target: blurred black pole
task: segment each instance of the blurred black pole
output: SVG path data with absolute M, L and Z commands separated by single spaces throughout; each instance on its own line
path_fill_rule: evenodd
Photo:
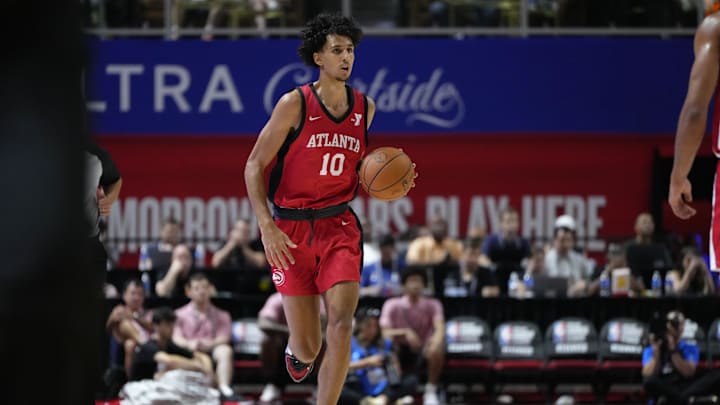
M 100 308 L 98 275 L 90 269 L 86 246 L 88 239 L 82 208 L 82 193 L 84 166 L 83 148 L 86 136 L 83 131 L 84 111 L 81 89 L 81 72 L 86 59 L 82 35 L 78 0 L 4 0 L 0 14 L 1 53 L 0 60 L 0 365 L 3 371 L 0 381 L 0 402 L 7 404 L 49 403 L 74 405 L 92 403 L 97 376 L 98 342 L 97 336 L 98 312 Z

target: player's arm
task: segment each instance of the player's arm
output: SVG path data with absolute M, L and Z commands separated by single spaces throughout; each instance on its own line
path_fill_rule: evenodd
M 122 185 L 122 179 L 119 171 L 111 155 L 104 149 L 94 144 L 88 145 L 88 151 L 96 156 L 100 161 L 102 168 L 102 173 L 99 186 L 97 192 L 97 198 L 100 212 L 102 216 L 108 216 L 115 201 L 118 199 Z
M 209 374 L 212 374 L 212 363 L 208 356 L 202 353 L 193 352 L 193 358 L 186 358 L 179 355 L 169 354 L 160 350 L 159 352 L 155 354 L 154 359 L 158 364 L 164 364 L 169 370 L 179 369 L 191 371 L 198 371 Z
M 695 214 L 696 210 L 689 205 L 692 200 L 692 194 L 691 185 L 687 177 L 705 132 L 709 105 L 717 84 L 720 59 L 720 20 L 714 17 L 708 17 L 703 21 L 696 34 L 694 44 L 695 59 L 691 72 L 687 95 L 680 114 L 675 143 L 675 155 L 670 184 L 669 202 L 674 212 L 678 217 L 686 219 Z
M 284 95 L 277 104 L 269 120 L 261 131 L 247 161 L 245 169 L 245 179 L 248 195 L 257 218 L 267 259 L 271 266 L 278 268 L 287 269 L 289 264 L 295 264 L 288 247 L 297 247 L 275 224 L 267 204 L 267 193 L 264 183 L 264 174 L 267 167 L 275 157 L 290 132 L 301 121 L 302 102 L 300 94 L 295 90 Z

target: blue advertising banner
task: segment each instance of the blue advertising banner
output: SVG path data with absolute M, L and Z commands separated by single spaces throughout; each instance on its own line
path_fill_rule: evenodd
M 378 110 L 372 131 L 384 133 L 545 133 L 549 132 L 662 134 L 673 133 L 685 93 L 692 59 L 691 39 L 605 38 L 551 38 L 393 39 L 367 38 L 358 47 L 350 84 L 376 100 Z M 268 118 L 277 99 L 292 87 L 317 79 L 317 71 L 303 66 L 296 55 L 297 39 L 265 40 L 204 41 L 116 40 L 92 42 L 93 62 L 87 76 L 88 102 L 97 134 L 257 134 Z

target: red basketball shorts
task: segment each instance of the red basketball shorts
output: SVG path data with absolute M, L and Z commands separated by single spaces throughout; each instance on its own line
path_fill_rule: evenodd
M 289 249 L 296 263 L 291 264 L 287 270 L 272 268 L 272 279 L 277 290 L 284 295 L 317 295 L 323 293 L 337 283 L 345 281 L 360 281 L 362 261 L 362 234 L 358 217 L 349 209 L 342 214 L 328 218 L 316 219 L 312 221 L 300 220 L 275 219 L 276 224 L 298 247 Z
M 718 161 L 714 183 L 712 203 L 712 216 L 710 234 L 709 252 L 710 266 L 710 271 L 720 271 L 719 264 L 720 266 L 720 197 L 718 194 L 720 191 L 720 176 L 717 175 L 720 173 L 720 161 Z

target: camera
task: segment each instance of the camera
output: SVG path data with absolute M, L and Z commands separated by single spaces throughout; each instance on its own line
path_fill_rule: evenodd
M 651 319 L 649 323 L 649 339 L 651 344 L 657 341 L 664 343 L 667 330 L 667 319 L 665 314 L 657 311 L 653 313 L 653 314 Z
M 650 343 L 660 341 L 664 347 L 666 336 L 670 327 L 676 331 L 680 329 L 684 321 L 684 317 L 682 313 L 678 311 L 671 311 L 666 313 L 655 311 L 649 323 L 649 335 Z

